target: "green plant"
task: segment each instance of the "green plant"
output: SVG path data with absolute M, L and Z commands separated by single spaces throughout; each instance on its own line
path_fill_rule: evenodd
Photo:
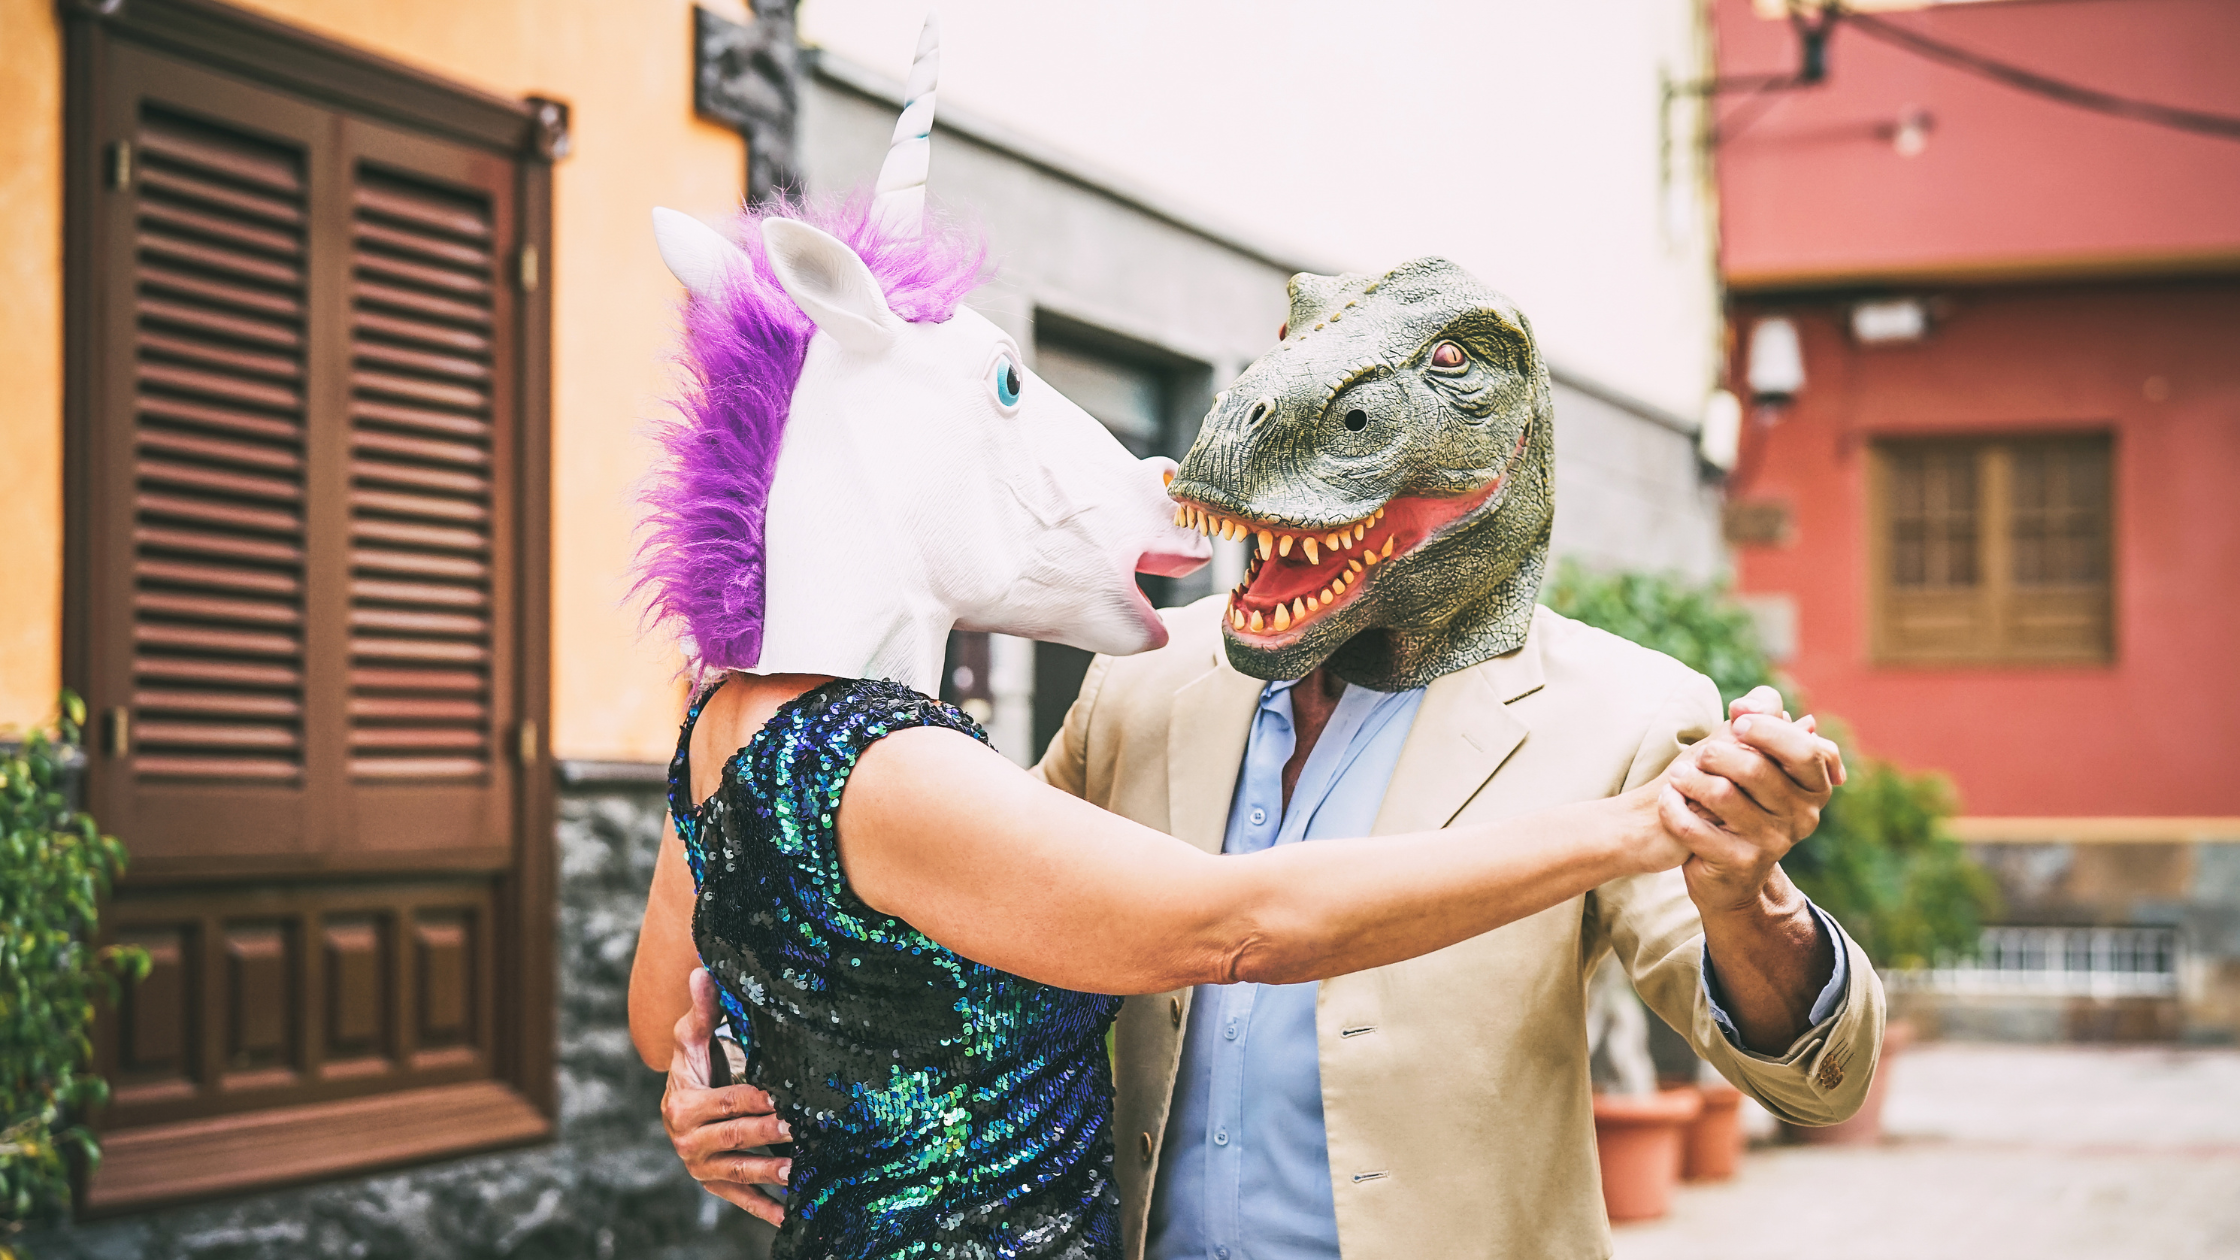
M 1834 793 L 1816 832 L 1789 852 L 1782 865 L 1802 890 L 1848 930 L 1879 967 L 1918 967 L 1941 956 L 1973 951 L 1982 923 L 2001 912 L 1995 883 L 1943 826 L 1957 807 L 1951 784 L 1940 774 L 1914 773 L 1859 753 L 1839 724 L 1826 721 L 1824 732 L 1843 746 L 1850 779 Z M 1665 576 L 1596 573 L 1566 561 L 1543 599 L 1554 610 L 1665 653 L 1711 677 L 1729 703 L 1757 685 L 1776 681 L 1751 619 L 1717 587 Z
M 1945 955 L 1973 953 L 1984 921 L 2000 914 L 2001 905 L 1995 882 L 1943 825 L 1957 808 L 1950 781 L 1935 773 L 1910 773 L 1888 762 L 1852 753 L 1845 732 L 1833 726 L 1828 733 L 1845 747 L 1850 780 L 1835 792 L 1815 833 L 1791 851 L 1782 864 L 1801 889 L 1845 926 L 1879 968 L 1916 968 Z
M 1542 599 L 1554 611 L 1666 654 L 1710 677 L 1728 703 L 1757 686 L 1774 682 L 1773 673 L 1750 615 L 1731 601 L 1720 586 L 1694 584 L 1672 576 L 1597 572 L 1565 559 Z
M 34 729 L 14 748 L 0 751 L 0 1230 L 0 1260 L 17 1255 L 6 1239 L 24 1222 L 52 1211 L 68 1200 L 68 1152 L 78 1150 L 91 1166 L 99 1151 L 89 1131 L 72 1117 L 107 1100 L 106 1083 L 90 1072 L 91 1044 L 88 1033 L 97 994 L 114 1000 L 118 977 L 143 978 L 149 963 L 144 951 L 115 947 L 93 950 L 98 904 L 125 863 L 125 851 L 115 838 L 101 835 L 92 818 L 69 807 L 64 778 L 86 716 L 81 699 L 65 691 L 53 734 Z

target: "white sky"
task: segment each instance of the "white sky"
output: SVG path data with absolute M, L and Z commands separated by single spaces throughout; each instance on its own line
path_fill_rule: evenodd
M 1510 296 L 1526 311 L 1551 359 L 1683 414 L 1696 415 L 1710 386 L 1716 329 L 1708 240 L 1682 138 L 1677 196 L 1660 195 L 1657 134 L 1660 65 L 1680 79 L 1696 74 L 1690 0 L 1135 0 L 942 0 L 942 100 L 1086 159 L 1184 211 L 1241 231 L 1274 249 L 1356 270 L 1380 269 L 1421 253 L 1446 254 Z M 802 38 L 898 81 L 905 74 L 927 0 L 803 0 Z

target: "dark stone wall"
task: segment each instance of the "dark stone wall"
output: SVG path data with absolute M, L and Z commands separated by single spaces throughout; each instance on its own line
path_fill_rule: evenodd
M 661 793 L 650 789 L 564 792 L 559 821 L 560 1131 L 556 1141 L 539 1147 L 445 1162 L 381 1176 L 215 1202 L 112 1220 L 29 1231 L 21 1240 L 34 1260 L 296 1260 L 312 1257 L 358 1260 L 609 1260 L 733 1260 L 766 1254 L 769 1229 L 699 1189 L 682 1171 L 658 1125 L 662 1077 L 643 1068 L 629 1042 L 626 1020 L 627 978 L 662 825 Z

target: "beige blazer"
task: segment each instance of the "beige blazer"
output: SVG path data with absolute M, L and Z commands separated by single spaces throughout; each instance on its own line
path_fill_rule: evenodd
M 1718 1033 L 1702 990 L 1700 920 L 1677 871 L 1614 881 L 1587 895 L 1430 956 L 1321 982 L 1317 1022 L 1321 1080 L 1340 1245 L 1346 1260 L 1420 1260 L 1465 1257 L 1607 1257 L 1612 1249 L 1600 1196 L 1588 1068 L 1586 979 L 1613 948 L 1646 1001 L 1726 1077 L 1780 1116 L 1805 1124 L 1831 1124 L 1860 1106 L 1879 1050 L 1885 1003 L 1873 967 L 1847 937 L 1851 982 L 1844 1007 L 1777 1058 L 1737 1051 Z M 1393 834 L 1503 817 L 1612 794 L 1646 781 L 1724 717 L 1713 684 L 1676 661 L 1540 608 L 1520 651 L 1441 678 L 1430 686 L 1388 787 L 1374 833 Z M 1168 613 L 1170 645 L 1133 658 L 1098 658 L 1037 772 L 1055 787 L 1217 853 L 1261 684 L 1228 666 L 1218 641 L 1219 596 Z M 1116 1160 L 1127 1260 L 1139 1260 L 1192 992 L 1130 997 L 1116 1026 Z

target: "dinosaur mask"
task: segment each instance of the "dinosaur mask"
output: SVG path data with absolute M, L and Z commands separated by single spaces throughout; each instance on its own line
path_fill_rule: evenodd
M 1325 663 L 1346 682 L 1388 691 L 1412 688 L 1522 646 L 1545 565 L 1553 510 L 1551 386 L 1526 319 L 1511 303 L 1447 260 L 1424 257 L 1377 277 L 1297 275 L 1291 280 L 1289 317 L 1278 347 L 1255 362 L 1217 399 L 1170 489 L 1180 524 L 1249 543 L 1248 573 L 1224 608 L 1226 654 L 1238 671 L 1264 679 L 1297 679 Z

